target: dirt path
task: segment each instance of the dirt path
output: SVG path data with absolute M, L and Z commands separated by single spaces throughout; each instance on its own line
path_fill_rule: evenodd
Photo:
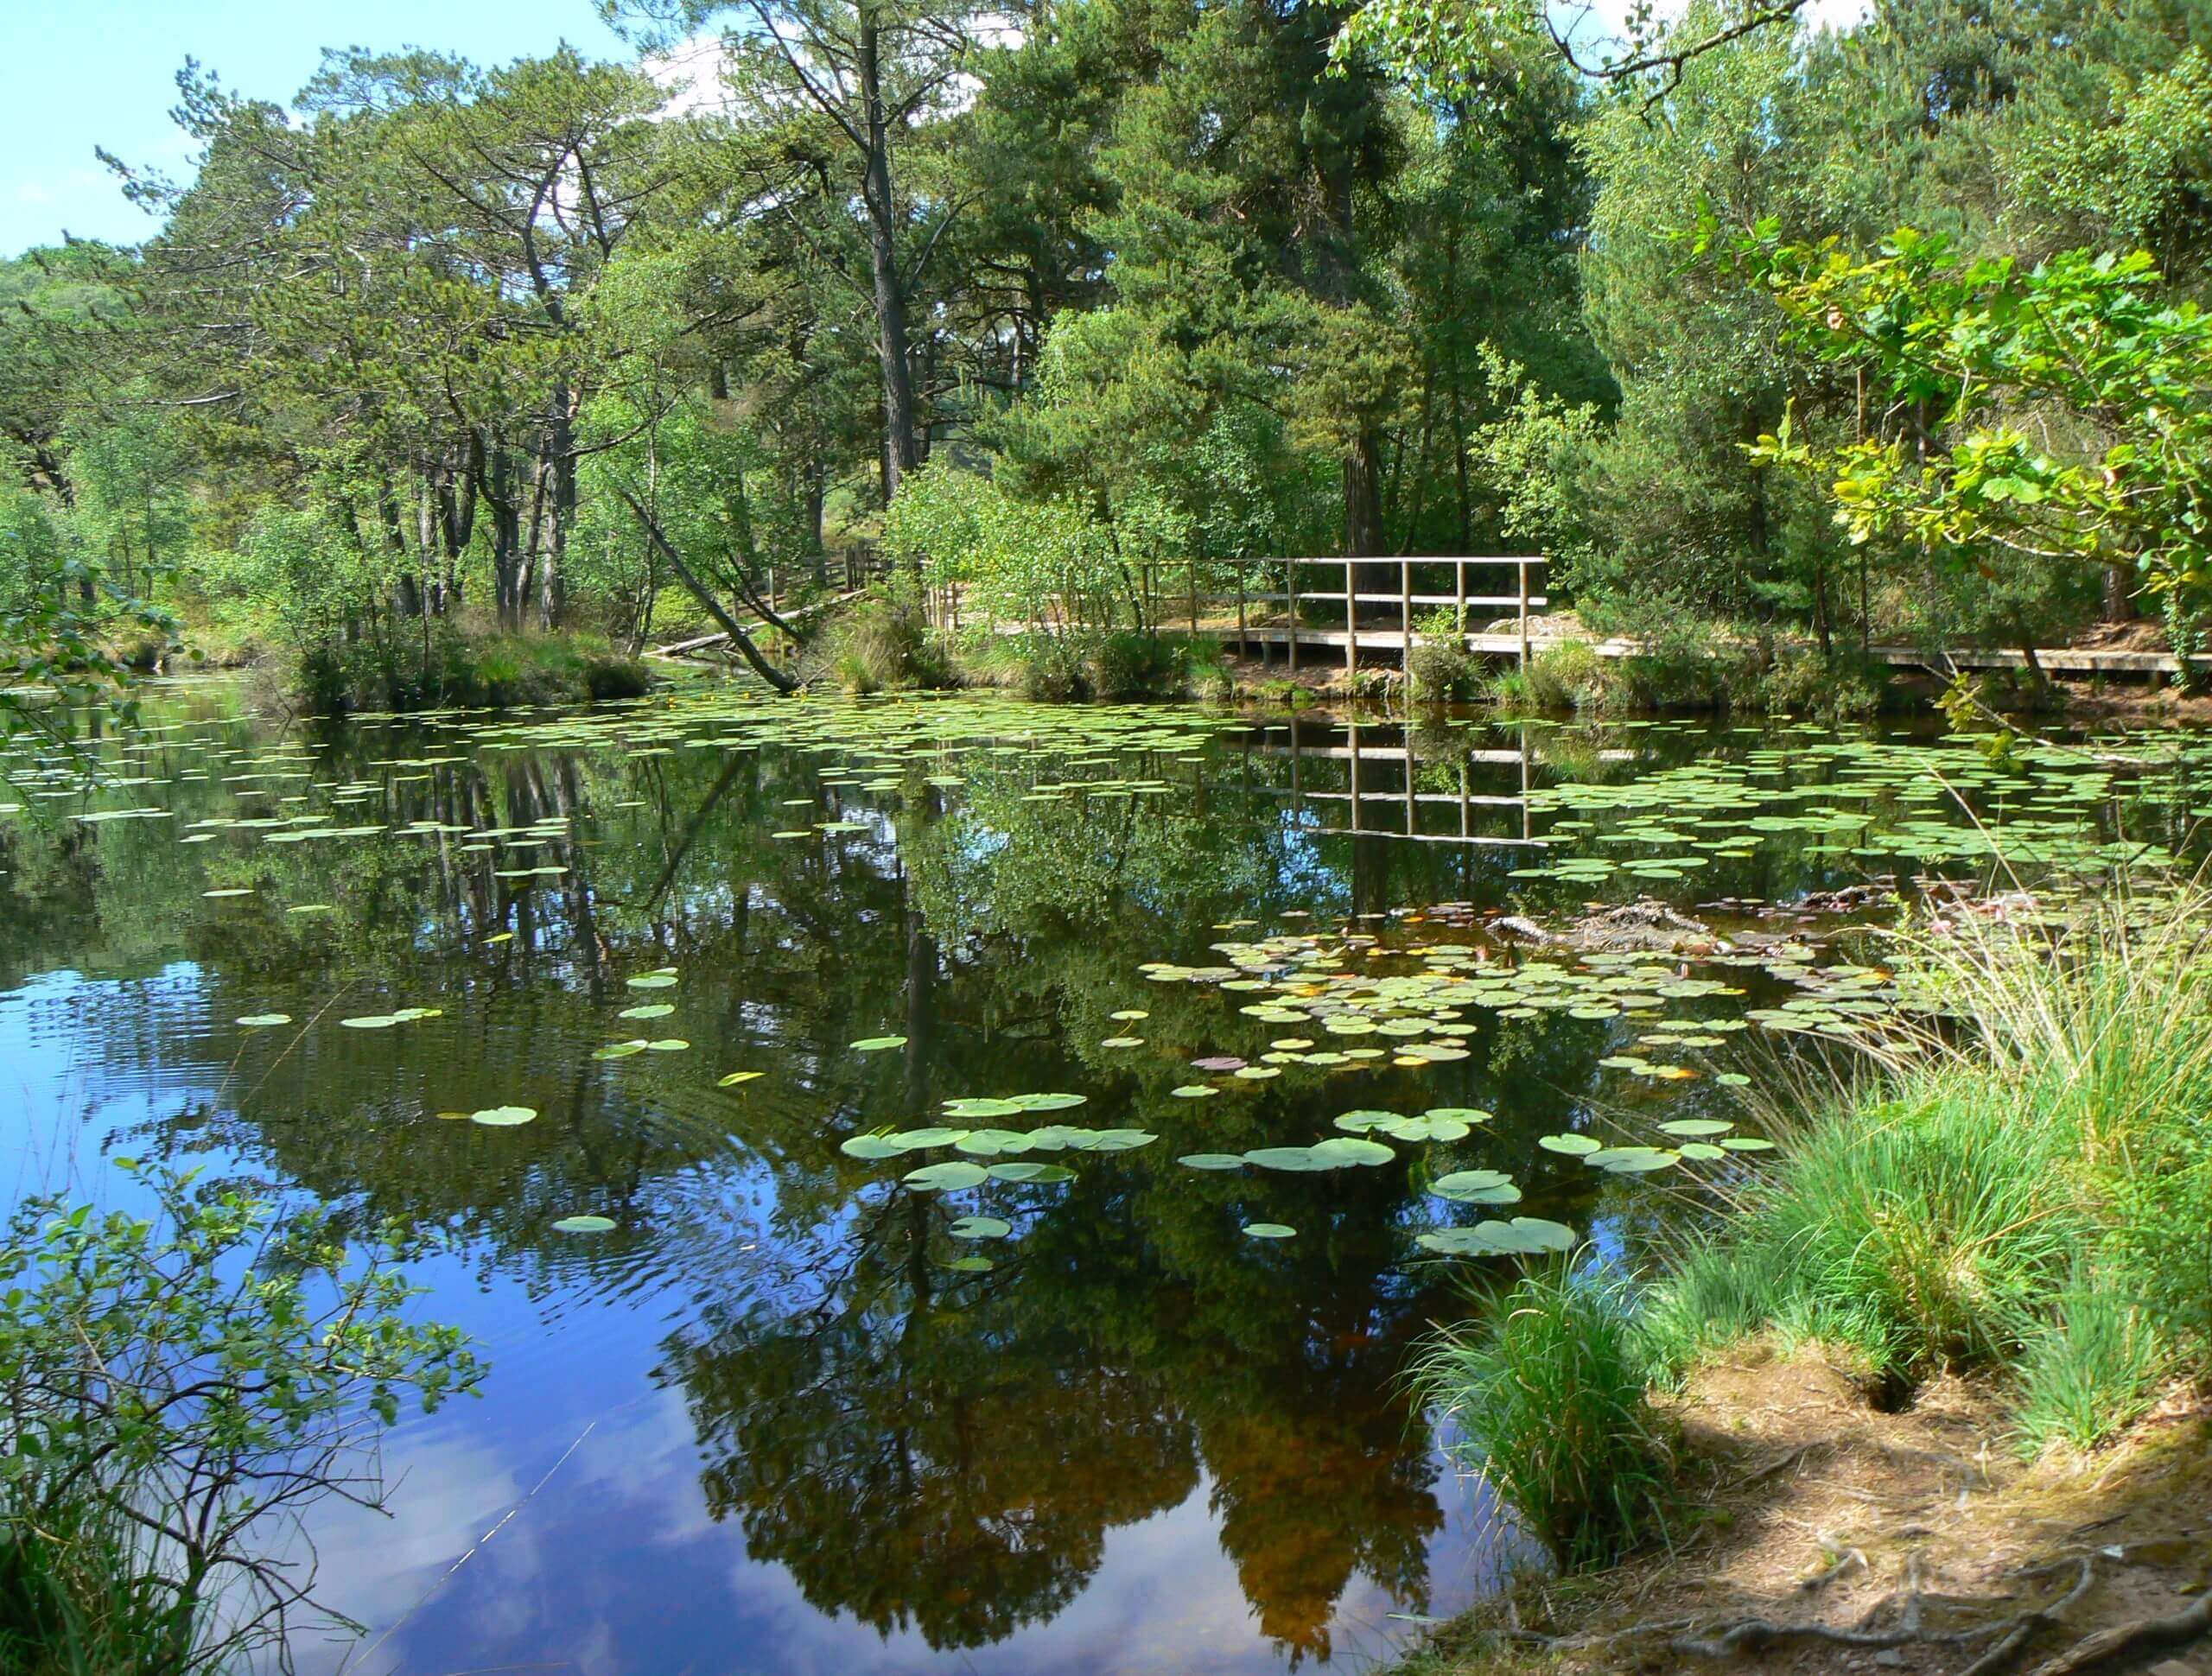
M 2117 1450 L 2088 1461 L 2021 1463 L 2010 1448 L 1994 1392 L 1948 1379 L 1926 1387 L 1904 1413 L 1882 1413 L 1849 1379 L 1817 1360 L 1778 1361 L 1755 1351 L 1705 1372 L 1669 1407 L 1681 1427 L 1683 1474 L 1694 1502 L 1674 1549 L 1587 1578 L 1524 1582 L 1510 1599 L 1452 1627 L 1404 1666 L 1402 1676 L 1458 1676 L 1523 1671 L 1618 1672 L 1942 1673 L 1942 1676 L 2212 1675 L 2212 1413 L 2177 1398 Z

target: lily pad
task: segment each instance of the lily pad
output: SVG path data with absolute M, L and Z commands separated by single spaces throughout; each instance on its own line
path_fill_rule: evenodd
M 563 1217 L 551 1224 L 555 1231 L 571 1235 L 598 1234 L 612 1231 L 618 1226 L 613 1219 L 596 1215 L 582 1214 Z
M 908 1039 L 902 1036 L 883 1036 L 859 1039 L 850 1044 L 852 1050 L 863 1052 L 874 1052 L 903 1047 Z
M 988 1171 L 982 1165 L 963 1161 L 947 1161 L 909 1171 L 903 1178 L 906 1184 L 920 1191 L 957 1190 L 977 1185 L 987 1178 Z
M 1243 1224 L 1242 1231 L 1247 1237 L 1271 1240 L 1294 1238 L 1298 1231 L 1290 1225 L 1276 1222 L 1258 1222 Z
M 506 1105 L 473 1111 L 469 1115 L 471 1122 L 487 1127 L 516 1127 L 531 1122 L 538 1114 L 535 1108 L 516 1105 Z
M 1012 1224 L 1003 1219 L 985 1215 L 969 1215 L 953 1222 L 948 1231 L 952 1238 L 974 1241 L 1005 1238 L 1012 1233 Z
M 274 1027 L 291 1022 L 291 1015 L 281 1013 L 242 1015 L 233 1021 L 240 1026 L 253 1028 Z
M 1242 1168 L 1247 1160 L 1242 1155 L 1221 1152 L 1195 1152 L 1179 1157 L 1178 1162 L 1188 1167 L 1204 1171 L 1228 1171 Z

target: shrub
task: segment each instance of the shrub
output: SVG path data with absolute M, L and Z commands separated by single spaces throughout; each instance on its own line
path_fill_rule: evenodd
M 1406 670 L 1412 693 L 1421 702 L 1440 703 L 1472 698 L 1480 688 L 1481 667 L 1465 648 L 1458 631 L 1456 617 L 1448 608 L 1439 608 L 1415 624 L 1417 633 L 1421 637 L 1407 654 Z
M 229 1191 L 194 1192 L 191 1176 L 124 1164 L 150 1189 L 156 1214 L 143 1218 L 38 1195 L 23 1202 L 0 1232 L 0 1400 L 10 1419 L 0 1468 L 0 1595 L 10 1601 L 10 1670 L 206 1672 L 283 1636 L 289 1614 L 327 1616 L 312 1598 L 313 1569 L 253 1552 L 254 1537 L 327 1495 L 380 1507 L 373 1438 L 410 1393 L 429 1410 L 447 1395 L 473 1387 L 481 1373 L 458 1330 L 410 1321 L 404 1308 L 416 1294 L 393 1266 L 422 1247 L 393 1224 L 350 1245 L 319 1210 L 280 1222 L 270 1203 Z
M 1136 630 L 1115 630 L 1091 638 L 1083 658 L 1084 683 L 1092 697 L 1111 702 L 1147 697 L 1180 695 L 1184 689 L 1181 643 L 1155 634 Z
M 1490 1305 L 1471 1327 L 1440 1334 L 1414 1368 L 1414 1378 L 1425 1394 L 1455 1417 L 1465 1436 L 1462 1450 L 1530 1533 L 1543 1540 L 1563 1566 L 1580 1568 L 1604 1565 L 1665 1529 L 1669 1457 L 1647 1400 L 1643 1354 L 1622 1286 L 1592 1272 L 1576 1273 L 1564 1265 L 1526 1276 Z
M 918 606 L 878 594 L 861 600 L 839 619 L 828 636 L 829 662 L 836 678 L 848 691 L 857 693 L 950 687 L 957 683 L 940 642 L 930 632 Z

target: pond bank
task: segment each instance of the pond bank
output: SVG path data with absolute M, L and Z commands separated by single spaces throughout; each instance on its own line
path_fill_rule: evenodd
M 1727 1639 L 1761 1669 L 1808 1676 L 1885 1669 L 1910 1672 L 2121 1670 L 2212 1669 L 2201 1641 L 2157 1641 L 2143 1631 L 2202 1599 L 2212 1560 L 2212 1409 L 2177 1400 L 2149 1416 L 2109 1451 L 2022 1463 L 2012 1449 L 2002 1392 L 1989 1381 L 1935 1380 L 1900 1413 L 1877 1411 L 1856 1380 L 1813 1351 L 1786 1358 L 1761 1341 L 1706 1367 L 1660 1406 L 1677 1434 L 1685 1527 L 1673 1551 L 1643 1555 L 1602 1572 L 1564 1578 L 1533 1577 L 1446 1628 L 1395 1668 L 1394 1676 L 1508 1676 L 1508 1673 L 1708 1672 L 1726 1665 L 1707 1643 Z M 2106 1635 L 2134 1636 L 2108 1660 L 2069 1662 Z M 1960 1645 L 1957 1632 L 2012 1625 Z M 2091 1581 L 2075 1596 L 2086 1562 Z

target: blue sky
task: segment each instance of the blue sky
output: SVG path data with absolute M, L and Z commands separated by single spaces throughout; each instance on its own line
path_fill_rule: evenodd
M 25 0 L 10 9 L 18 21 L 0 25 L 0 257 L 59 240 L 64 228 L 80 236 L 136 242 L 152 230 L 149 219 L 125 202 L 93 154 L 95 146 L 174 175 L 186 171 L 190 150 L 166 115 L 175 101 L 174 75 L 187 56 L 197 57 L 238 91 L 288 99 L 315 71 L 325 45 L 423 46 L 491 62 L 547 51 L 564 38 L 593 56 L 628 56 L 589 0 L 365 0 L 347 7 L 304 4 L 298 0 L 73 0 L 35 8 Z

